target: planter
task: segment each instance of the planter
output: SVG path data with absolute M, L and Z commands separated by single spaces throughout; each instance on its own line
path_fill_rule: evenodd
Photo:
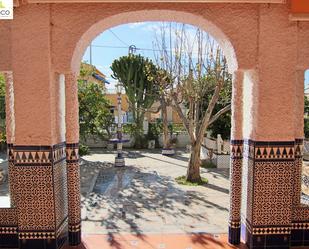
M 0 142 L 0 151 L 1 151 L 5 152 L 7 149 L 7 144 L 4 142 Z
M 155 140 L 149 140 L 148 143 L 148 149 L 155 149 Z
M 175 151 L 174 148 L 163 148 L 162 151 L 162 155 L 168 156 L 172 156 L 175 155 Z
M 107 143 L 107 150 L 114 150 L 114 143 Z

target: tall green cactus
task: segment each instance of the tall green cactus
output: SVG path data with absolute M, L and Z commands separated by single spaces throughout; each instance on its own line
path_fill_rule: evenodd
M 153 76 L 156 70 L 156 66 L 152 62 L 152 61 L 140 55 L 132 55 L 123 56 L 118 59 L 114 60 L 111 67 L 113 73 L 112 77 L 120 82 L 124 85 L 125 90 L 128 97 L 128 101 L 133 115 L 133 119 L 136 126 L 134 130 L 135 130 L 135 134 L 136 147 L 139 147 L 142 142 L 141 140 L 143 136 L 143 123 L 145 111 L 150 108 L 158 97 L 158 88 L 155 84 Z

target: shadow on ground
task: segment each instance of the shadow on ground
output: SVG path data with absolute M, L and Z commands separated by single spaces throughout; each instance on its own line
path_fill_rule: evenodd
M 149 172 L 144 172 L 135 166 L 127 166 L 124 168 L 116 168 L 109 164 L 99 162 L 95 162 L 97 168 L 94 174 L 98 174 L 93 189 L 92 193 L 83 196 L 82 204 L 84 212 L 83 221 L 92 222 L 97 222 L 98 230 L 101 229 L 110 235 L 111 241 L 115 233 L 122 233 L 124 232 L 134 234 L 142 240 L 147 232 L 163 233 L 170 228 L 178 227 L 180 232 L 183 230 L 193 228 L 195 224 L 190 223 L 207 223 L 209 214 L 201 212 L 195 208 L 200 207 L 228 212 L 227 208 L 214 203 L 197 191 L 191 190 L 184 190 L 177 185 L 173 178 L 159 174 L 155 171 Z M 213 189 L 228 194 L 228 190 L 209 184 L 204 187 Z M 201 236 L 197 242 L 202 242 Z M 84 164 L 89 165 L 85 160 Z

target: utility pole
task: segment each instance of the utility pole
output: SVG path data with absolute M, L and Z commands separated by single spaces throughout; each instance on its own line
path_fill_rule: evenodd
M 92 65 L 92 42 L 91 40 L 90 47 L 90 65 Z

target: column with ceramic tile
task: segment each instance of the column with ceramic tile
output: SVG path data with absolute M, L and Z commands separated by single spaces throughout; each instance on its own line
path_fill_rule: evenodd
M 66 156 L 67 164 L 68 196 L 69 218 L 69 244 L 75 246 L 81 244 L 81 208 L 80 185 L 80 179 L 79 156 L 78 150 L 79 146 L 79 116 L 78 93 L 77 74 L 72 72 L 65 75 L 66 95 Z
M 295 92 L 297 55 L 297 25 L 288 21 L 289 10 L 288 6 L 259 5 L 258 32 L 258 56 L 257 65 L 254 70 L 245 72 L 243 91 L 244 97 L 243 124 L 243 135 L 245 139 L 243 148 L 242 193 L 242 229 L 245 242 L 249 248 L 272 248 L 289 249 L 291 244 L 291 236 L 293 201 L 293 174 L 295 167 L 295 100 L 296 96 Z
M 16 219 L 18 226 L 18 245 L 20 249 L 59 249 L 64 245 L 67 239 L 67 208 L 65 146 L 64 127 L 64 111 L 61 105 L 63 98 L 64 88 L 59 80 L 58 74 L 53 71 L 51 64 L 51 20 L 50 7 L 43 5 L 27 5 L 16 9 L 12 23 L 11 52 L 12 60 L 12 70 L 14 74 L 14 87 L 15 139 L 12 147 L 14 168 L 13 190 Z
M 242 94 L 243 72 L 239 70 L 234 73 L 233 77 L 232 100 L 232 119 L 231 138 L 230 179 L 230 196 L 229 231 L 229 243 L 236 245 L 240 243 L 240 220 L 241 198 L 241 182 L 242 160 L 243 143 L 242 136 Z

